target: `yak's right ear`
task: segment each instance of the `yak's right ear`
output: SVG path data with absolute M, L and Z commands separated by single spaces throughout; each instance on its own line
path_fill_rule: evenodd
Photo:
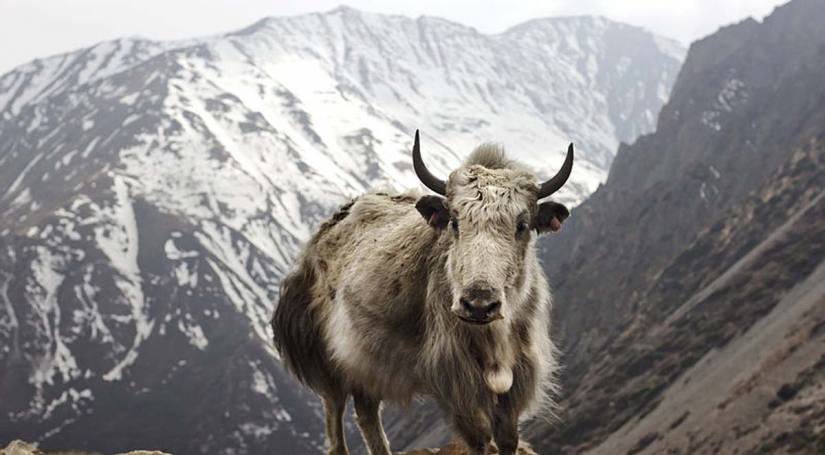
M 429 195 L 425 196 L 422 196 L 417 202 L 415 207 L 424 218 L 430 226 L 440 229 L 446 227 L 450 219 L 448 206 L 445 198 L 438 196 Z

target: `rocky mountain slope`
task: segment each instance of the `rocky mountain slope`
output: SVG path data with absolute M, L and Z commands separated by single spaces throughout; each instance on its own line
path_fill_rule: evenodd
M 317 403 L 282 371 L 270 346 L 267 324 L 279 281 L 308 233 L 341 201 L 368 188 L 416 186 L 409 164 L 410 132 L 421 127 L 429 163 L 443 173 L 481 140 L 497 139 L 547 173 L 556 171 L 564 144 L 573 139 L 581 150 L 573 183 L 563 197 L 572 204 L 581 200 L 603 180 L 617 143 L 653 129 L 656 112 L 667 97 L 682 55 L 678 46 L 639 29 L 594 17 L 534 20 L 492 37 L 441 19 L 374 15 L 341 7 L 329 13 L 263 20 L 244 30 L 222 36 L 172 43 L 124 39 L 33 62 L 0 77 L 0 441 L 18 438 L 39 442 L 41 447 L 116 452 L 149 445 L 176 453 L 314 453 L 320 451 L 322 426 Z
M 825 13 L 819 0 L 792 0 L 760 23 L 750 20 L 724 28 L 691 46 L 669 102 L 662 108 L 656 132 L 620 148 L 606 184 L 574 212 L 557 241 L 545 244 L 543 257 L 556 293 L 555 324 L 565 356 L 564 395 L 560 426 L 531 424 L 526 431 L 541 453 L 821 453 L 825 448 L 825 331 L 825 288 L 822 284 L 825 252 L 825 85 L 821 76 L 825 70 Z

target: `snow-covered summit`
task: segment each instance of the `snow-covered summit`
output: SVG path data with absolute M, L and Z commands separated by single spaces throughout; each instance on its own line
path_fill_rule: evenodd
M 340 137 L 362 127 L 379 134 L 372 121 L 389 124 L 392 131 L 402 133 L 392 144 L 407 149 L 411 130 L 418 128 L 451 151 L 443 159 L 446 166 L 481 142 L 495 140 L 546 175 L 554 172 L 567 142 L 577 143 L 579 158 L 571 187 L 560 196 L 572 204 L 581 200 L 603 181 L 617 145 L 653 129 L 658 110 L 668 95 L 684 52 L 678 44 L 638 28 L 599 17 L 580 16 L 531 20 L 494 35 L 483 34 L 470 27 L 427 15 L 414 19 L 403 16 L 369 13 L 343 6 L 324 13 L 264 19 L 238 32 L 194 40 L 163 43 L 137 39 L 122 39 L 27 64 L 0 78 L 0 110 L 6 119 L 52 95 L 126 71 L 154 59 L 170 58 L 211 81 L 221 90 L 233 93 L 254 84 L 291 93 L 318 124 L 321 111 L 328 121 L 306 134 L 323 140 L 304 145 L 339 153 L 329 136 Z

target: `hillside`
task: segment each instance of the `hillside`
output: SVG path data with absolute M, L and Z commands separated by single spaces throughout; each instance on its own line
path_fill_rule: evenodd
M 554 427 L 533 423 L 526 431 L 540 452 L 563 453 L 820 453 L 825 447 L 822 418 L 825 408 L 823 385 L 825 290 L 822 285 L 825 250 L 825 83 L 820 75 L 825 71 L 825 13 L 816 0 L 796 0 L 778 8 L 761 23 L 750 20 L 724 28 L 691 46 L 668 103 L 662 109 L 656 131 L 619 150 L 606 184 L 575 210 L 557 241 L 546 244 L 542 255 L 556 293 L 555 326 L 561 338 L 565 363 L 562 423 Z

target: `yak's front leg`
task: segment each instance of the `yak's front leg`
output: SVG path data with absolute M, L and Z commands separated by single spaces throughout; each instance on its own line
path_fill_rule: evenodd
M 476 408 L 476 410 L 456 410 L 453 415 L 453 424 L 456 431 L 467 446 L 471 455 L 486 455 L 489 444 L 492 438 L 492 427 L 488 412 L 482 408 Z
M 518 432 L 518 412 L 513 404 L 512 398 L 508 392 L 497 396 L 498 400 L 494 407 L 493 414 L 493 431 L 494 439 L 500 455 L 514 455 L 518 448 L 519 435 Z

